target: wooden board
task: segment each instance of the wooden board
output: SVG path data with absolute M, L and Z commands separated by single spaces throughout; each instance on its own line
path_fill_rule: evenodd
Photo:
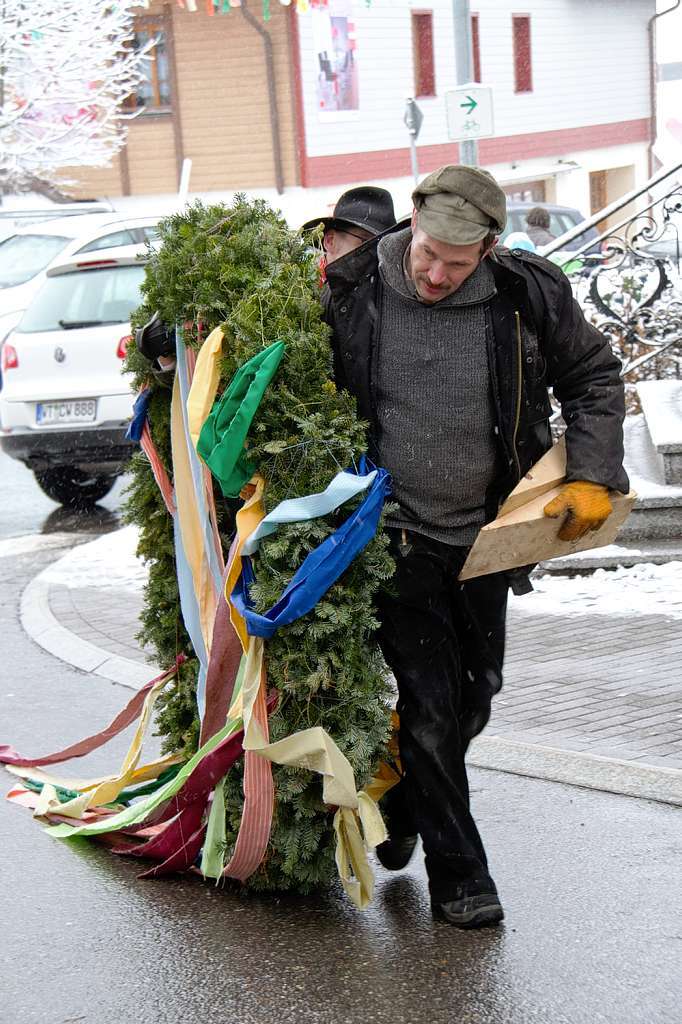
M 561 541 L 557 535 L 564 520 L 545 517 L 543 507 L 560 492 L 565 472 L 565 448 L 561 440 L 529 472 L 504 502 L 496 519 L 481 529 L 458 578 L 462 580 L 565 556 L 580 551 L 601 547 L 613 543 L 620 528 L 632 509 L 637 494 L 632 490 L 626 495 L 611 493 L 612 513 L 599 530 L 589 532 L 577 541 Z

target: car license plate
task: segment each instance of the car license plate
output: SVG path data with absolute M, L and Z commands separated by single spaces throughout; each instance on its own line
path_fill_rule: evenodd
M 66 400 L 53 402 L 37 403 L 36 408 L 36 423 L 40 425 L 86 423 L 95 421 L 98 403 L 96 399 L 80 399 L 78 400 Z

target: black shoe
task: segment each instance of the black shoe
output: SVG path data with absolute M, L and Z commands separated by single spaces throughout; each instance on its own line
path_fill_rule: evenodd
M 409 862 L 414 852 L 418 838 L 417 834 L 411 836 L 390 838 L 377 846 L 375 851 L 378 859 L 384 868 L 395 871 L 404 868 Z
M 494 925 L 502 921 L 504 917 L 504 912 L 494 885 L 485 887 L 488 891 L 480 891 L 483 887 L 478 883 L 465 883 L 457 888 L 455 898 L 446 902 L 432 904 L 432 909 L 435 916 L 457 927 L 464 929 L 471 929 Z

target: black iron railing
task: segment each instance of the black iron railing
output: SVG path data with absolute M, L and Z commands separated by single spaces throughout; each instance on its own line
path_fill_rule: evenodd
M 628 194 L 540 250 L 565 270 L 571 280 L 574 293 L 586 316 L 608 339 L 623 363 L 623 375 L 628 380 L 628 406 L 633 411 L 639 411 L 634 386 L 640 379 L 682 378 L 682 168 L 681 164 L 657 175 L 643 187 Z M 629 207 L 634 202 L 638 208 L 585 242 L 584 237 L 586 231 Z

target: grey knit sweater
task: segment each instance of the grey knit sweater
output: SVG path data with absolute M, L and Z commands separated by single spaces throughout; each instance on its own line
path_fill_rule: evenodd
M 492 396 L 486 344 L 485 304 L 495 293 L 494 280 L 485 260 L 454 294 L 431 306 L 421 302 L 404 270 L 404 257 L 412 236 L 410 229 L 382 238 L 378 247 L 379 267 L 383 283 L 376 386 L 379 433 L 377 441 L 380 464 L 393 474 L 393 497 L 400 507 L 398 513 L 388 517 L 388 524 L 413 530 L 453 545 L 470 545 L 484 521 L 484 501 L 487 487 L 495 475 L 497 454 Z

